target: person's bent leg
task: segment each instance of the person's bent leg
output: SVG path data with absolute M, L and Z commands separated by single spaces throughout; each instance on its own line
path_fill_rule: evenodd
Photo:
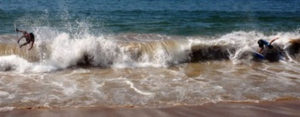
M 26 45 L 30 43 L 28 42 L 23 43 L 25 44 L 20 45 L 20 49 L 21 48 Z

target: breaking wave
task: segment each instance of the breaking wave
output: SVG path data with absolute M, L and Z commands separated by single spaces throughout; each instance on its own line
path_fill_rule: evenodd
M 155 34 L 130 34 L 108 35 L 103 35 L 97 36 L 86 33 L 79 35 L 73 35 L 64 32 L 58 33 L 45 37 L 44 31 L 36 31 L 37 39 L 35 47 L 32 51 L 28 51 L 24 48 L 20 49 L 13 41 L 16 37 L 12 35 L 1 35 L 0 54 L 0 71 L 30 71 L 45 72 L 73 67 L 84 67 L 88 66 L 103 67 L 115 67 L 119 68 L 134 67 L 166 67 L 182 63 L 193 62 L 201 62 L 215 60 L 230 60 L 234 62 L 250 61 L 255 59 L 254 52 L 258 50 L 257 44 L 257 40 L 262 38 L 268 40 L 278 36 L 280 39 L 273 44 L 282 49 L 285 54 L 282 60 L 292 61 L 296 60 L 299 49 L 300 36 L 299 32 L 283 32 L 272 35 L 265 35 L 262 33 L 253 31 L 251 32 L 238 31 L 217 37 L 208 37 L 194 36 L 188 37 L 174 36 L 170 36 Z

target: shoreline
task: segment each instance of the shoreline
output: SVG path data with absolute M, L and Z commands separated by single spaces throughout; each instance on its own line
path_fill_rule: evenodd
M 141 116 L 145 117 L 150 116 L 179 117 L 185 116 L 190 117 L 208 116 L 211 117 L 252 117 L 256 116 L 263 117 L 300 117 L 300 100 L 279 100 L 277 101 L 269 101 L 256 103 L 246 102 L 230 102 L 210 103 L 201 105 L 193 106 L 178 106 L 158 108 L 136 107 L 130 107 L 132 106 L 124 107 L 93 107 L 71 108 L 52 108 L 54 109 L 39 107 L 41 108 L 35 108 L 13 109 L 12 111 L 0 112 L 0 117 L 63 117 L 94 117 L 103 116 L 116 117 L 123 116 L 128 117 L 137 116 L 137 117 Z

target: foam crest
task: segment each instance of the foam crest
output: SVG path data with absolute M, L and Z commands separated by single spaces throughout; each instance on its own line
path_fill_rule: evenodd
M 98 66 L 107 67 L 111 66 L 118 67 L 133 67 L 150 66 L 154 66 L 158 67 L 167 66 L 170 64 L 176 64 L 187 59 L 189 52 L 185 51 L 188 50 L 190 46 L 187 42 L 183 41 L 177 41 L 173 40 L 165 41 L 139 42 L 129 42 L 117 41 L 108 37 L 100 36 L 96 37 L 91 35 L 85 35 L 77 39 L 72 39 L 71 36 L 65 33 L 62 33 L 54 39 L 51 45 L 51 55 L 50 60 L 62 68 L 66 68 L 72 66 L 80 64 L 88 64 L 94 66 Z

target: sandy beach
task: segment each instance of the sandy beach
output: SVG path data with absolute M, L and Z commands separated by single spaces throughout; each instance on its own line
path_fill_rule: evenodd
M 237 117 L 296 117 L 300 117 L 300 100 L 296 100 L 288 101 L 283 101 L 270 102 L 250 103 L 244 103 L 238 102 L 232 103 L 227 103 L 207 104 L 199 106 L 179 106 L 163 108 L 144 108 L 128 107 L 110 108 L 104 107 L 82 108 L 60 108 L 52 109 L 40 108 L 34 109 L 30 108 L 24 109 L 15 109 L 11 111 L 3 112 L 0 113 L 1 117 L 97 117 L 101 116 L 106 117 L 134 117 L 159 117 L 184 117 L 182 116 L 191 117 Z

